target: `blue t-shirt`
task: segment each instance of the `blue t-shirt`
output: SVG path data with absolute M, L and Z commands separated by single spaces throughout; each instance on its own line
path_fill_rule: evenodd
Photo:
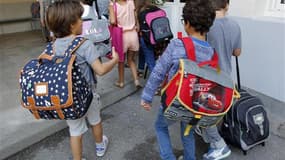
M 170 80 L 178 70 L 179 68 L 179 59 L 184 58 L 182 59 L 187 59 L 187 57 L 184 46 L 183 42 L 179 39 L 175 39 L 170 42 L 168 46 L 162 55 L 158 60 L 149 78 L 145 87 L 144 88 L 141 98 L 145 101 L 149 103 L 151 103 L 154 95 L 157 89 L 163 81 L 168 73 L 168 80 Z M 195 49 L 196 57 L 196 61 L 199 62 L 206 61 L 211 59 L 213 55 L 213 49 L 208 43 L 208 42 L 197 39 L 193 37 L 191 37 L 193 41 Z

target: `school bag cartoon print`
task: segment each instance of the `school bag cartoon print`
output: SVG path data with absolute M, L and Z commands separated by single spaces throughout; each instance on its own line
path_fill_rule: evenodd
M 238 93 L 235 89 L 233 80 L 229 75 L 224 72 L 219 70 L 217 65 L 218 63 L 218 56 L 215 52 L 211 60 L 199 63 L 196 62 L 195 51 L 193 42 L 189 37 L 181 38 L 184 45 L 188 59 L 180 59 L 179 64 L 179 69 L 172 79 L 167 84 L 162 90 L 162 97 L 161 101 L 164 109 L 164 116 L 169 119 L 181 121 L 185 122 L 192 126 L 208 127 L 217 124 L 229 110 L 235 98 L 239 97 Z
M 56 56 L 53 52 L 53 44 L 49 43 L 45 51 L 36 59 L 30 60 L 23 68 L 20 72 L 20 79 L 19 79 L 21 95 L 21 102 L 22 106 L 30 111 L 36 119 L 62 119 L 71 120 L 80 118 L 86 114 L 93 97 L 93 95 L 90 87 L 82 73 L 79 66 L 76 62 L 76 57 L 75 50 L 86 40 L 81 37 L 77 37 L 72 42 L 65 52 L 64 56 Z

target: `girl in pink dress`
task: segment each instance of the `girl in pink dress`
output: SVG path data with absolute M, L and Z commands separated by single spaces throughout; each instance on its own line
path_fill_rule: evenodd
M 110 1 L 109 8 L 109 14 L 110 23 L 113 25 L 118 25 L 118 26 L 123 28 L 123 42 L 124 54 L 126 54 L 128 64 L 130 67 L 134 81 L 135 86 L 140 89 L 140 84 L 138 79 L 136 66 L 135 61 L 136 54 L 138 53 L 139 47 L 139 42 L 138 38 L 136 18 L 135 11 L 135 5 L 133 0 L 113 0 L 115 1 Z M 118 87 L 123 88 L 124 86 L 124 61 L 125 57 L 121 58 L 118 64 L 119 80 L 114 84 Z M 118 8 L 117 9 L 117 11 L 115 15 L 114 7 Z

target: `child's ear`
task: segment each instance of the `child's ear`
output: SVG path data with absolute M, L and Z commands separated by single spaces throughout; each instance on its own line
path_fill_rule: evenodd
M 76 25 L 72 24 L 70 26 L 70 30 L 72 33 L 75 29 L 75 26 Z
M 190 25 L 189 21 L 184 21 L 184 23 L 185 27 L 189 28 L 190 26 Z

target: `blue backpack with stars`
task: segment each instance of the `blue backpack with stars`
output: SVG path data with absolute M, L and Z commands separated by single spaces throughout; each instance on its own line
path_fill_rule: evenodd
M 30 60 L 23 68 L 20 73 L 20 79 L 19 79 L 21 95 L 21 102 L 22 106 L 30 111 L 36 119 L 62 119 L 71 120 L 80 118 L 86 114 L 93 97 L 92 90 L 80 70 L 80 68 L 76 61 L 76 56 L 75 51 L 85 40 L 85 38 L 77 37 L 72 42 L 65 52 L 64 56 L 56 56 L 53 52 L 53 47 L 52 43 L 48 44 L 46 50 L 36 59 Z

